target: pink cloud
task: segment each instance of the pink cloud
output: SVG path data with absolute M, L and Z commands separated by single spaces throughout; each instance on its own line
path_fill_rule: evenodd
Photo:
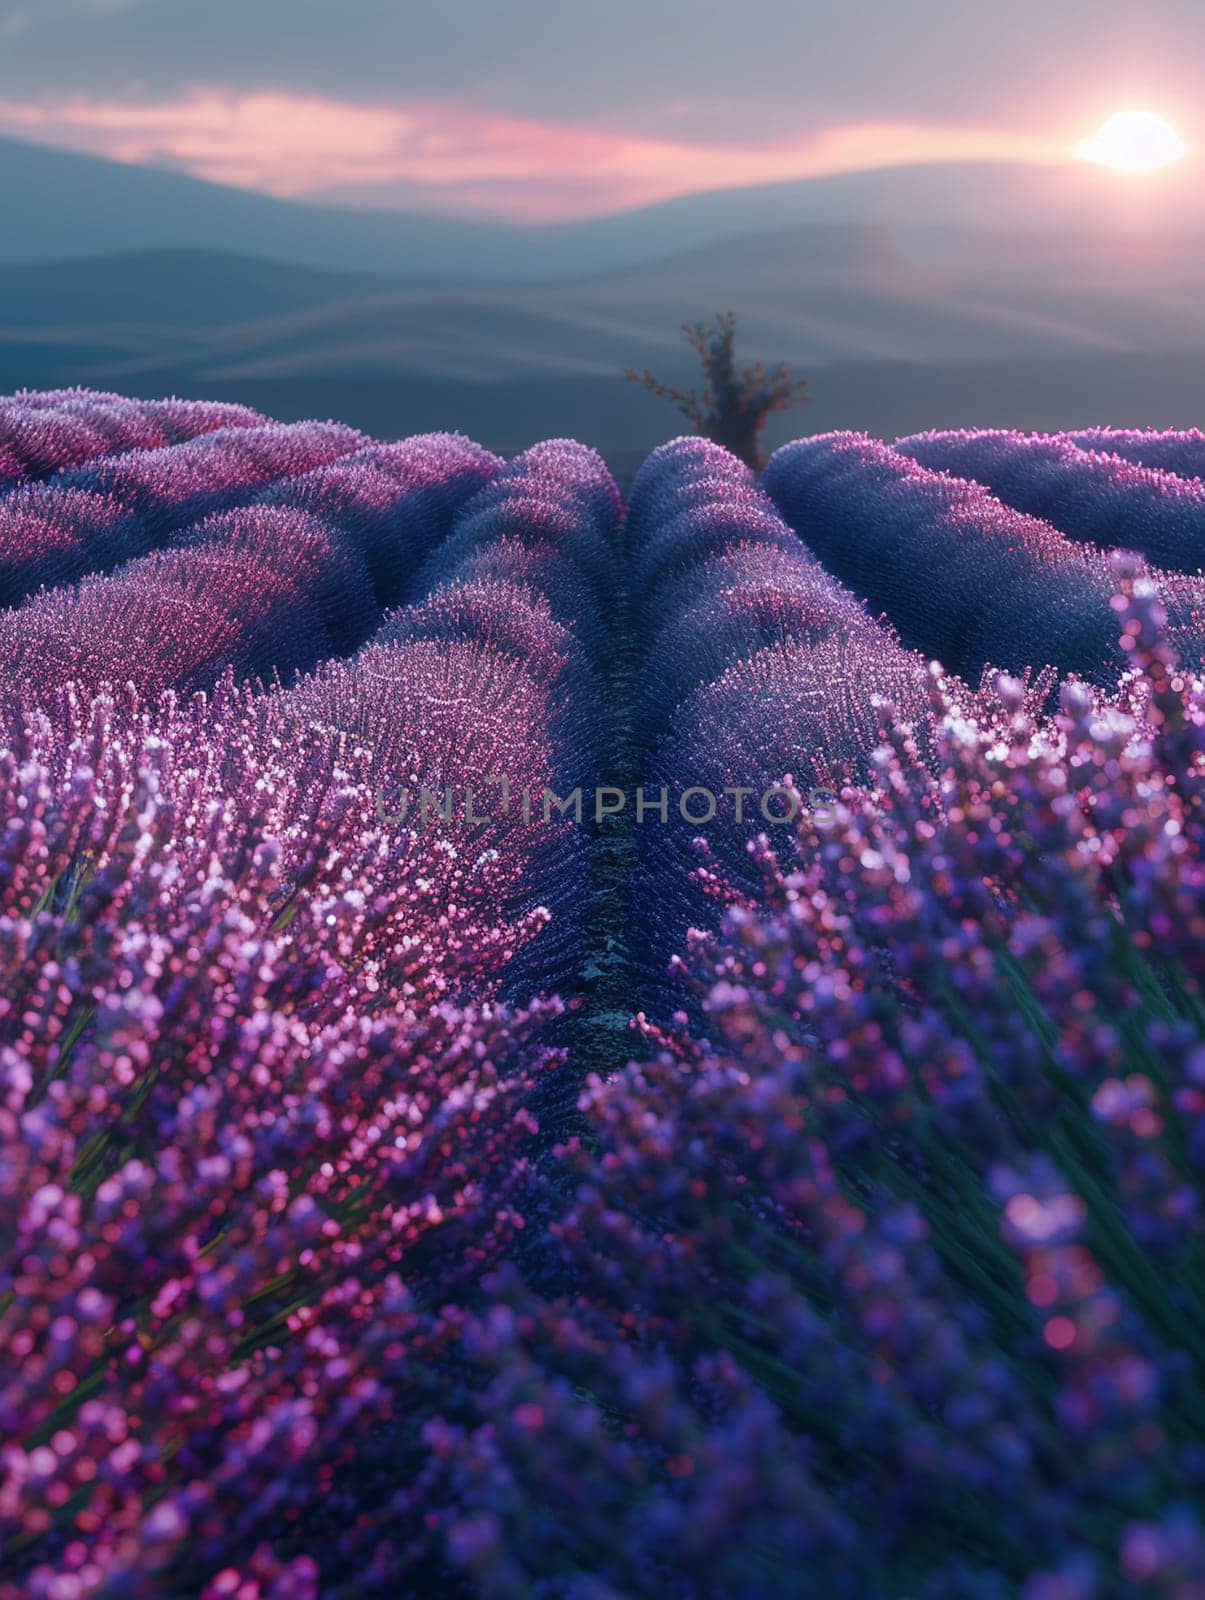
M 400 187 L 436 208 L 500 214 L 531 220 L 594 215 L 691 191 L 758 184 L 904 162 L 969 159 L 1061 160 L 1068 153 L 1060 141 L 992 130 L 901 124 L 856 124 L 833 127 L 795 139 L 751 143 L 703 144 L 496 115 L 460 104 L 440 101 L 363 105 L 269 90 L 245 93 L 198 88 L 181 100 L 135 104 L 94 99 L 0 100 L 0 130 L 129 163 L 169 162 L 210 180 L 294 198 L 332 190 L 378 196 Z

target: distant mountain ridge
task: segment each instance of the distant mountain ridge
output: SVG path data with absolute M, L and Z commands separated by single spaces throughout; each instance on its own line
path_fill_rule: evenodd
M 312 269 L 229 252 L 177 248 L 102 255 L 78 259 L 0 265 L 0 325 L 51 328 L 121 324 L 142 326 L 158 324 L 192 330 L 234 324 L 369 293 L 384 281 L 370 275 Z
M 963 227 L 932 233 L 922 241 L 887 223 L 798 224 L 728 237 L 639 264 L 535 283 L 463 282 L 317 270 L 216 251 L 160 250 L 38 266 L 0 265 L 0 370 L 31 383 L 89 382 L 116 386 L 166 370 L 199 383 L 369 378 L 490 382 L 611 377 L 624 365 L 651 366 L 670 377 L 689 372 L 692 361 L 678 333 L 681 322 L 730 306 L 740 317 L 741 347 L 748 354 L 813 368 L 842 363 L 994 360 L 1112 351 L 1140 354 L 1205 347 L 1205 253 L 1192 241 L 1153 254 L 1119 252 L 1089 234 L 1011 237 Z
M 1176 180 L 1141 211 L 1138 195 L 1087 171 L 991 166 L 904 169 L 688 197 L 593 222 L 538 228 L 299 205 L 186 177 L 0 141 L 0 389 L 81 383 L 145 394 L 176 392 L 244 400 L 278 415 L 341 415 L 375 432 L 464 427 L 501 449 L 565 431 L 629 451 L 678 427 L 673 409 L 619 381 L 622 366 L 650 366 L 670 381 L 695 377 L 678 325 L 724 308 L 738 312 L 741 350 L 813 375 L 815 403 L 783 425 L 803 431 L 848 424 L 887 434 L 970 421 L 1025 426 L 1205 421 L 1205 326 L 1205 193 L 1176 211 Z
M 1163 232 L 1205 233 L 1205 194 L 1195 165 L 1141 189 L 1120 187 L 1116 177 L 1080 163 L 1051 167 L 1001 163 L 934 164 L 880 169 L 757 187 L 697 193 L 599 219 L 533 227 L 436 215 L 306 204 L 210 183 L 174 171 L 123 164 L 10 139 L 0 139 L 0 265 L 68 260 L 122 253 L 207 250 L 276 260 L 312 269 L 414 279 L 533 281 L 634 266 L 736 234 L 796 225 L 888 224 L 923 254 L 932 230 L 991 227 L 1011 233 L 1082 227 L 1160 227 Z
M 460 271 L 471 277 L 465 263 L 475 263 L 480 271 L 516 272 L 530 251 L 526 242 L 512 238 L 514 230 L 448 219 L 312 207 L 250 191 L 209 183 L 178 172 L 119 163 L 0 137 L 0 213 L 7 224 L 0 232 L 0 264 L 30 264 L 151 251 L 221 251 L 328 271 L 362 271 L 418 277 Z

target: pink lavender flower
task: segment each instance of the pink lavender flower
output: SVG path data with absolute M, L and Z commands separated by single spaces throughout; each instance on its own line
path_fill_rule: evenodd
M 91 572 L 103 572 L 165 543 L 170 535 L 209 513 L 247 503 L 277 479 L 301 475 L 358 447 L 363 436 L 336 424 L 306 424 L 227 428 L 163 449 L 134 450 L 58 474 L 52 483 L 29 485 L 0 498 L 0 582 L 4 600 L 11 605 L 37 588 L 69 583 Z
M 411 849 L 380 826 L 370 790 L 337 765 L 331 740 L 280 737 L 298 724 L 282 699 L 220 692 L 215 699 L 145 711 L 131 700 L 62 698 L 53 719 L 27 718 L 0 759 L 6 826 L 0 841 L 0 1137 L 3 1143 L 0 1345 L 2 1349 L 4 1595 L 89 1594 L 157 1595 L 174 1586 L 228 1594 L 232 1570 L 290 1596 L 314 1593 L 305 1515 L 341 1477 L 356 1443 L 388 1421 L 438 1330 L 426 1310 L 455 1300 L 506 1247 L 520 1221 L 513 1206 L 528 1180 L 521 1150 L 533 1127 L 522 1105 L 542 1059 L 529 1041 L 542 1015 L 511 1016 L 486 998 L 526 929 L 504 920 L 494 861 Z
M 0 488 L 42 477 L 104 455 L 183 442 L 221 428 L 262 426 L 268 419 L 245 407 L 228 403 L 178 400 L 140 401 L 84 389 L 67 389 L 54 391 L 23 391 L 0 404 Z
M 1118 456 L 1125 460 L 1187 478 L 1205 478 L 1205 433 L 1198 429 L 1166 430 L 1096 428 L 1062 435 L 1084 450 Z

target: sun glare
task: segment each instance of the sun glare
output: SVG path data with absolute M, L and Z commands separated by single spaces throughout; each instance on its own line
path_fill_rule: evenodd
M 1171 164 L 1186 155 L 1186 146 L 1173 127 L 1164 117 L 1150 111 L 1124 111 L 1109 117 L 1092 136 L 1076 145 L 1076 153 L 1084 159 L 1122 171 L 1141 173 L 1154 170 Z

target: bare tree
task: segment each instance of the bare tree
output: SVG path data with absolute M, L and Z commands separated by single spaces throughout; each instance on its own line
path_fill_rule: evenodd
M 718 313 L 713 323 L 683 324 L 682 332 L 702 363 L 706 383 L 701 396 L 694 389 L 683 391 L 665 384 L 649 370 L 624 369 L 624 376 L 674 403 L 698 432 L 724 446 L 757 471 L 765 464 L 760 437 L 768 416 L 808 402 L 808 380 L 792 378 L 785 362 L 769 372 L 761 361 L 738 368 L 735 356 L 735 313 Z

